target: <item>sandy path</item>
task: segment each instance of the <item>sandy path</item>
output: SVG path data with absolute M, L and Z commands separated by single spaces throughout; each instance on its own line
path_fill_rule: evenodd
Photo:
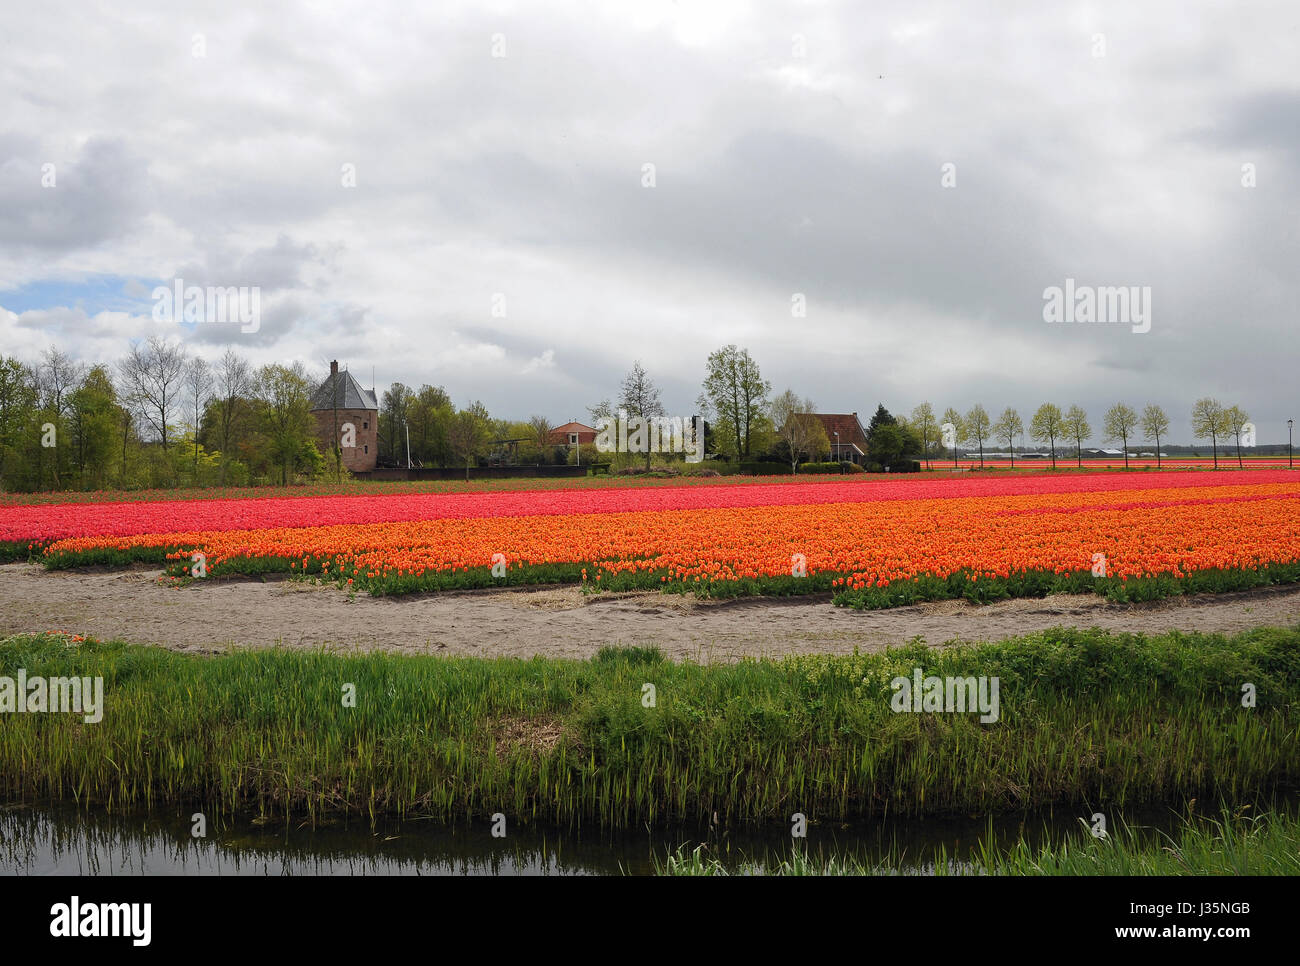
M 698 602 L 693 598 L 655 593 L 584 597 L 576 588 L 474 592 L 382 599 L 289 581 L 216 581 L 175 591 L 157 584 L 158 570 L 47 572 L 35 564 L 0 565 L 0 634 L 58 629 L 185 650 L 204 650 L 229 645 L 385 649 L 436 654 L 587 657 L 606 644 L 656 644 L 673 659 L 732 660 L 744 655 L 868 651 L 922 636 L 927 642 L 994 640 L 1063 624 L 1156 632 L 1174 629 L 1231 632 L 1258 625 L 1300 625 L 1300 587 L 1273 588 L 1236 594 L 1182 598 L 1142 605 L 1114 605 L 1092 595 L 1009 601 L 981 607 L 955 601 L 861 613 L 831 606 L 827 599 L 746 599 L 728 602 Z

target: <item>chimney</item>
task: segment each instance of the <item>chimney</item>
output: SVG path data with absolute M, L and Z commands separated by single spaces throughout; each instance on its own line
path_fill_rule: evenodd
M 332 360 L 330 366 L 330 371 L 331 379 L 333 379 L 337 376 L 338 372 L 338 365 L 337 360 Z

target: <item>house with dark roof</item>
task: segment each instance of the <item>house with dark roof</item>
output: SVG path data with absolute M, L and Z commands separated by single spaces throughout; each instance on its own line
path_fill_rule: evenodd
M 378 452 L 378 402 L 374 391 L 362 388 L 346 369 L 340 373 L 337 361 L 331 361 L 330 375 L 311 397 L 310 405 L 320 449 L 328 458 L 337 439 L 340 446 L 343 464 L 350 472 L 365 472 L 375 469 Z
M 846 414 L 833 414 L 817 413 L 811 414 L 823 424 L 831 451 L 831 459 L 838 461 L 844 460 L 860 465 L 865 465 L 867 456 L 867 440 L 865 430 L 858 417 L 857 412 Z M 798 416 L 804 416 L 809 414 L 794 414 Z

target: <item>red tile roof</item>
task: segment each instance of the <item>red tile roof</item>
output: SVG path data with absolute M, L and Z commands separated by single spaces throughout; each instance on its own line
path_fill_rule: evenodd
M 844 414 L 835 414 L 815 413 L 814 415 L 821 421 L 826 432 L 828 439 L 833 445 L 836 441 L 835 432 L 839 433 L 838 442 L 842 445 L 855 445 L 865 452 L 866 448 L 866 441 L 865 430 L 856 413 Z
M 594 443 L 597 433 L 595 428 L 576 422 L 569 422 L 551 429 L 550 438 L 553 443 L 560 444 L 568 444 L 570 434 L 577 433 L 579 443 L 584 445 Z

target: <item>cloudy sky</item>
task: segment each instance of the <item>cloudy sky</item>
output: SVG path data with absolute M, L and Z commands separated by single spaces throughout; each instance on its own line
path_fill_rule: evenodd
M 669 412 L 692 413 L 709 352 L 731 342 L 747 347 L 777 391 L 791 387 L 826 411 L 909 410 L 919 402 L 1030 413 L 1044 400 L 1085 405 L 1099 431 L 1103 409 L 1115 401 L 1165 404 L 1183 441 L 1193 400 L 1207 394 L 1249 410 L 1262 442 L 1283 441 L 1296 405 L 1297 266 L 1300 254 L 1300 5 L 1278 3 L 738 2 L 731 0 L 435 4 L 223 2 L 8 3 L 0 14 L 0 353 L 33 360 L 52 343 L 89 362 L 119 359 L 132 341 L 163 333 L 214 359 L 230 343 L 259 363 L 299 359 L 319 373 L 336 357 L 367 384 L 444 385 L 458 405 L 480 398 L 496 416 L 583 418 L 638 358 L 662 388 Z M 259 327 L 155 320 L 152 290 L 181 278 L 186 285 L 260 287 Z M 1044 322 L 1044 289 L 1076 285 L 1150 287 L 1150 325 Z

